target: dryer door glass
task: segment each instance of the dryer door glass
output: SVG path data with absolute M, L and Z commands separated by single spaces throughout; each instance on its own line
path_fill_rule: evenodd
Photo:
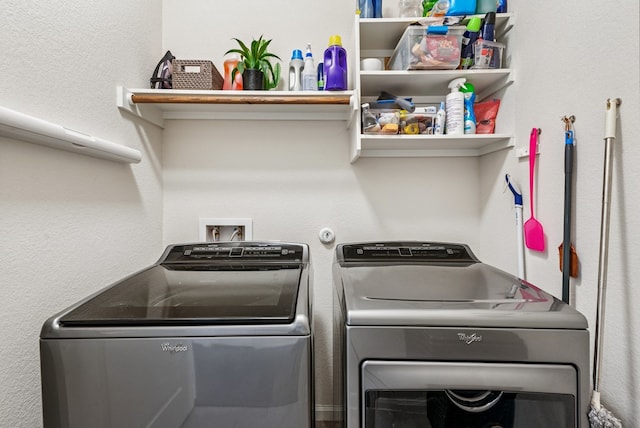
M 574 367 L 567 365 L 431 362 L 391 361 L 366 361 L 362 367 L 362 389 L 364 393 L 362 405 L 362 415 L 366 428 L 398 427 L 407 428 L 537 428 L 542 427 L 575 428 L 577 419 L 577 374 Z
M 410 428 L 426 427 L 433 428 L 535 428 L 546 427 L 575 428 L 575 401 L 572 395 L 472 390 L 457 391 L 441 390 L 425 390 L 421 391 L 370 391 L 366 392 L 365 428 L 395 427 Z M 482 401 L 484 397 L 493 395 L 498 399 L 494 403 L 482 410 L 475 400 Z M 454 398 L 451 393 L 460 393 L 467 396 L 468 402 L 463 404 Z

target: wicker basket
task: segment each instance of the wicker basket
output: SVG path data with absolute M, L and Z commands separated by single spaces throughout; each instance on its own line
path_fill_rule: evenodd
M 173 69 L 172 78 L 172 83 L 173 89 L 193 89 L 220 90 L 223 86 L 223 78 L 212 62 L 205 60 L 180 60 L 174 59 L 172 62 Z

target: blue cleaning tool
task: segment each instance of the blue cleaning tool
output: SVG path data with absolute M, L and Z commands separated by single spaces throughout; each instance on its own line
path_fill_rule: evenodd
M 513 193 L 514 199 L 514 205 L 516 213 L 517 250 L 518 252 L 518 277 L 525 280 L 524 263 L 524 254 L 523 219 L 523 199 L 522 194 L 518 187 L 511 179 L 509 174 L 505 174 L 505 180 L 509 190 Z

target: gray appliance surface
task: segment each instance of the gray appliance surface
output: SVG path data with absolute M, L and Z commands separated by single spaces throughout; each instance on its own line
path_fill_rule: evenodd
M 337 245 L 333 268 L 334 296 L 334 395 L 338 409 L 337 418 L 347 427 L 424 426 L 426 419 L 424 413 L 414 420 L 407 416 L 417 409 L 426 410 L 424 398 L 416 392 L 423 389 L 433 396 L 440 388 L 444 397 L 450 390 L 503 389 L 510 392 L 510 411 L 516 411 L 517 425 L 494 425 L 525 427 L 558 415 L 558 427 L 587 427 L 586 412 L 589 401 L 589 338 L 586 319 L 579 312 L 532 284 L 480 261 L 465 244 L 408 241 L 404 242 L 368 242 Z M 531 417 L 526 424 L 522 415 L 535 413 L 542 419 Z M 555 398 L 543 403 L 536 399 L 546 394 Z M 563 379 L 561 388 L 549 379 Z M 572 414 L 567 414 L 566 407 L 576 406 Z M 564 408 L 558 402 L 566 399 Z
M 504 327 L 507 323 L 510 327 L 530 328 L 558 328 L 583 329 L 587 327 L 584 316 L 548 293 L 516 277 L 477 260 L 465 244 L 415 243 L 356 244 L 343 246 L 338 254 L 345 304 L 348 309 L 346 321 L 348 325 L 419 325 Z
M 43 412 L 45 427 L 285 427 L 311 427 L 313 423 L 313 399 L 310 266 L 307 244 L 268 242 L 181 243 L 167 248 L 157 263 L 103 289 L 48 319 L 42 327 L 40 342 Z

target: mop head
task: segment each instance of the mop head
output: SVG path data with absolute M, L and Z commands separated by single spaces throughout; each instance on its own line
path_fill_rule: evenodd
M 594 392 L 592 398 L 591 407 L 588 415 L 591 428 L 622 428 L 622 424 L 621 420 L 617 418 L 606 408 L 600 405 L 599 393 Z

